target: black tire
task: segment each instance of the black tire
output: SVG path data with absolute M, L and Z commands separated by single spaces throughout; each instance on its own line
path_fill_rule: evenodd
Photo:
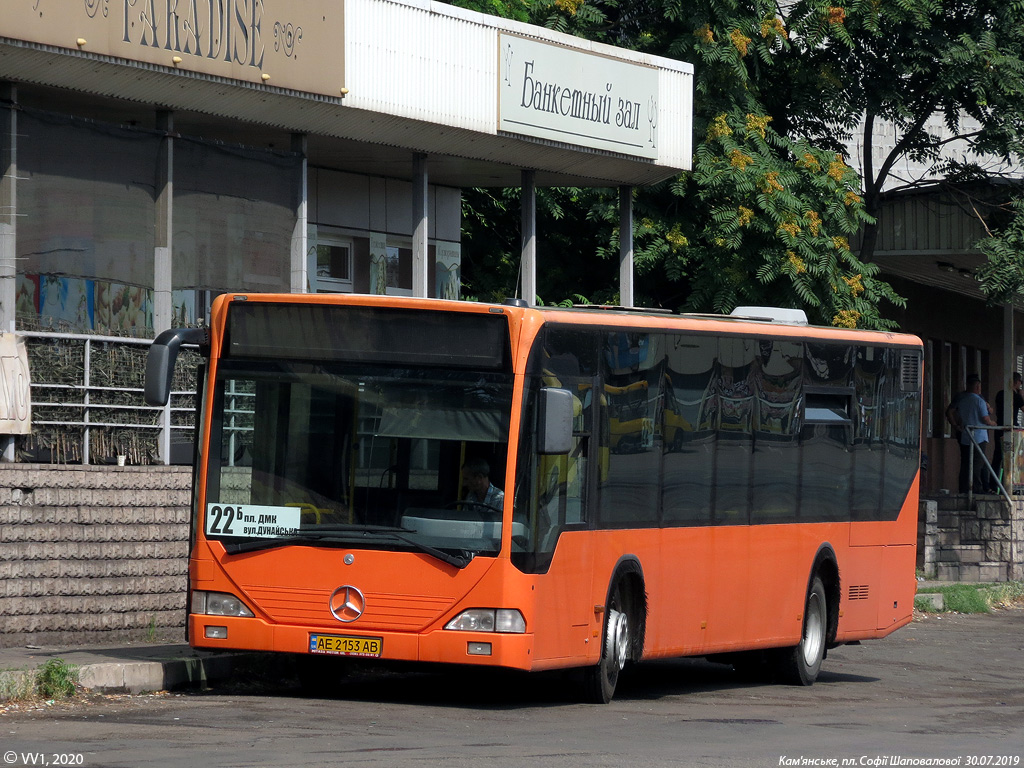
M 807 686 L 812 685 L 817 677 L 825 654 L 828 629 L 828 610 L 826 594 L 821 578 L 815 574 L 808 591 L 804 613 L 803 626 L 801 641 L 795 646 L 781 650 L 778 670 L 780 680 L 789 684 Z
M 613 698 L 621 670 L 629 658 L 632 639 L 631 619 L 623 580 L 618 580 L 610 594 L 609 600 L 604 613 L 604 630 L 602 638 L 602 654 L 600 662 L 596 666 L 584 668 L 584 693 L 586 700 L 592 703 L 608 704 Z

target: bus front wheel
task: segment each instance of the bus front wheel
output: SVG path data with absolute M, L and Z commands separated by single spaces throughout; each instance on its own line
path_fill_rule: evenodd
M 629 615 L 623 583 L 619 581 L 612 592 L 605 611 L 604 636 L 601 659 L 598 665 L 584 669 L 584 682 L 586 698 L 593 703 L 609 703 L 613 698 L 620 673 L 628 658 L 631 640 Z
M 802 638 L 798 644 L 790 648 L 782 649 L 779 670 L 782 681 L 792 684 L 808 686 L 813 684 L 819 672 L 824 656 L 828 623 L 828 614 L 827 601 L 823 582 L 819 576 L 815 575 L 808 592 L 804 614 Z

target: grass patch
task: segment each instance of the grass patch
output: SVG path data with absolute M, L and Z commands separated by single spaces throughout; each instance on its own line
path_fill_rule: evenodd
M 978 586 L 966 584 L 957 584 L 942 587 L 937 590 L 943 594 L 944 602 L 944 611 L 960 613 L 988 613 L 991 607 L 986 596 Z
M 35 692 L 44 699 L 55 699 L 71 697 L 75 694 L 78 681 L 78 669 L 73 665 L 69 665 L 61 658 L 52 658 L 36 671 L 35 678 Z
M 35 677 L 34 673 L 15 670 L 1 670 L 0 675 L 0 702 L 9 701 L 21 701 L 29 699 L 36 695 Z
M 53 658 L 34 670 L 0 670 L 0 702 L 21 702 L 39 699 L 54 700 L 72 697 L 76 694 L 79 675 L 77 667 L 68 664 L 60 658 Z
M 990 589 L 990 598 L 993 605 L 1000 607 L 1008 607 L 1024 603 L 1024 582 L 1006 582 L 1001 584 L 993 585 Z
M 1006 582 L 997 584 L 972 584 L 964 583 L 936 586 L 920 590 L 915 600 L 915 609 L 927 612 L 936 612 L 934 605 L 926 598 L 919 595 L 938 593 L 942 595 L 944 605 L 940 612 L 971 613 L 987 613 L 994 607 L 1008 607 L 1021 604 L 1024 600 L 1024 582 Z

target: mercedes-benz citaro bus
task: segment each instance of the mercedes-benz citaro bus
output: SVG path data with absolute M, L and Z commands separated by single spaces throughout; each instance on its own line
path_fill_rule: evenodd
M 777 680 L 813 684 L 828 648 L 888 634 L 911 621 L 914 599 L 923 345 L 910 335 L 808 326 L 800 311 L 748 307 L 726 316 L 664 314 L 615 308 L 535 308 L 515 299 L 501 305 L 384 296 L 226 294 L 214 301 L 209 329 L 166 330 L 154 341 L 147 364 L 146 400 L 166 404 L 179 346 L 197 343 L 201 354 L 189 571 L 188 634 L 193 647 L 294 653 L 307 671 L 327 657 L 480 665 L 523 670 L 580 669 L 587 700 L 609 702 L 626 663 L 666 657 L 705 656 L 741 667 L 771 668 Z M 651 437 L 643 450 L 612 451 L 608 390 L 640 392 Z M 475 488 L 462 487 L 470 465 Z

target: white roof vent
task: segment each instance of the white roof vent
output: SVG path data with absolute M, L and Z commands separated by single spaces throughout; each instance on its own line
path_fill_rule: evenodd
M 729 316 L 740 317 L 746 319 L 767 322 L 771 322 L 792 325 L 808 325 L 806 313 L 800 309 L 758 306 L 740 306 L 733 309 Z

